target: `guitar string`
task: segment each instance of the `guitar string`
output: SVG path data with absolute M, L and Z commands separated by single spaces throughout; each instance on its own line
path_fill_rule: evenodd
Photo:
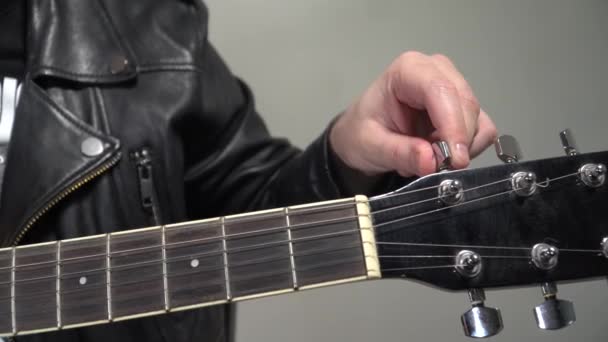
M 506 194 L 512 193 L 516 191 L 514 188 L 510 190 L 469 200 L 452 205 L 441 208 L 428 211 L 408 216 L 387 221 L 374 225 L 375 228 L 393 224 L 414 218 L 423 216 L 443 211 L 449 209 L 461 206 L 467 204 L 474 203 Z M 578 172 L 569 174 L 551 179 L 547 178 L 545 181 L 538 183 L 540 184 L 544 183 L 542 187 L 547 187 L 551 181 L 552 182 L 569 177 L 576 175 L 578 175 Z
M 28 298 L 49 294 L 54 294 L 58 292 L 63 295 L 76 293 L 83 291 L 90 291 L 99 288 L 105 288 L 109 286 L 113 288 L 130 285 L 139 284 L 143 282 L 158 280 L 163 279 L 164 274 L 157 274 L 147 277 L 129 281 L 113 283 L 105 282 L 69 290 L 61 290 L 39 291 L 28 294 Z M 342 260 L 331 262 L 327 262 L 320 265 L 299 268 L 295 270 L 306 271 L 345 264 L 359 263 L 363 262 L 360 255 L 350 257 L 355 260 Z M 191 275 L 189 276 L 215 271 L 224 270 L 224 266 L 218 267 L 203 268 L 190 271 L 175 273 L 167 276 L 170 278 Z M 287 270 L 274 272 L 261 272 L 245 277 L 240 277 L 239 282 L 264 277 L 275 276 L 292 273 L 291 266 Z M 404 255 L 400 256 L 379 256 L 382 257 L 417 258 L 454 258 L 454 255 Z M 268 260 L 238 264 L 231 267 L 238 267 L 249 266 L 289 259 L 289 257 L 281 257 Z M 529 257 L 493 255 L 482 255 L 481 258 L 509 259 L 518 258 L 525 259 L 529 259 Z M 447 266 L 428 265 L 430 266 L 420 266 L 400 268 L 398 270 L 417 269 L 429 269 L 443 267 Z M 217 283 L 206 284 L 198 289 L 221 285 L 225 285 L 225 277 L 222 275 Z M 328 249 L 315 253 L 299 254 L 293 256 L 306 256 L 324 254 L 328 252 L 335 251 L 335 249 Z M 343 249 L 360 248 L 358 244 Z M 0 300 L 10 299 L 14 296 L 7 296 L 5 297 L 0 297 Z M 383 269 L 384 272 L 397 270 L 398 269 Z M 455 268 L 458 265 L 448 265 Z M 39 279 L 28 279 L 31 280 L 41 280 Z M 180 290 L 180 288 L 175 289 Z
M 328 234 L 322 234 L 322 236 L 312 236 L 305 239 L 307 239 L 323 237 L 341 234 L 344 233 L 358 233 L 358 230 L 349 230 L 342 232 L 336 232 Z M 256 246 L 246 246 L 250 249 L 254 249 L 266 247 L 270 244 L 275 244 L 279 243 L 292 242 L 299 239 L 291 239 L 293 240 L 282 241 L 269 243 L 265 244 L 261 244 Z M 135 266 L 145 264 L 153 264 L 154 262 L 147 261 L 147 262 L 122 265 L 123 266 Z M 573 249 L 569 251 L 586 251 L 599 252 L 596 250 L 575 250 Z M 510 191 L 506 191 L 502 193 L 491 195 L 492 196 L 508 193 L 514 191 L 512 190 Z M 182 256 L 183 259 L 192 259 L 192 254 L 186 258 Z M 419 244 L 422 245 L 432 246 L 434 244 Z M 166 262 L 161 259 L 156 262 Z M 224 254 L 223 250 L 221 253 L 217 253 L 217 255 Z M 22 279 L 21 281 L 25 281 L 30 279 Z M 48 278 L 57 278 L 55 276 Z M 469 245 L 470 247 L 474 247 L 473 245 Z M 383 245 L 383 242 L 378 243 Z M 488 246 L 489 249 L 493 247 Z M 565 252 L 569 250 L 564 249 Z M 449 245 L 442 245 L 445 246 L 451 246 Z M 557 178 L 563 178 L 564 176 Z M 501 249 L 498 246 L 497 249 Z M 485 197 L 490 197 L 489 195 Z
M 154 274 L 154 275 L 132 281 L 116 282 L 106 282 L 81 287 L 66 291 L 61 289 L 60 294 L 81 292 L 104 287 L 109 286 L 113 288 L 118 287 L 142 283 L 142 282 L 151 281 L 164 278 L 164 274 Z M 307 271 L 343 264 L 348 264 L 357 262 L 364 263 L 361 255 L 351 257 L 351 259 L 357 258 L 357 260 L 341 260 L 330 262 L 326 262 L 320 265 L 297 268 L 301 271 Z M 170 278 L 191 275 L 196 275 L 209 272 L 224 270 L 226 266 L 222 266 L 203 268 L 197 268 L 193 271 L 179 272 L 174 273 L 168 276 Z M 238 282 L 253 279 L 275 275 L 287 274 L 292 272 L 291 266 L 287 266 L 285 271 L 273 272 L 258 272 L 245 277 L 240 277 Z M 279 261 L 285 259 L 289 260 L 289 257 L 282 257 L 275 260 L 267 260 L 260 262 L 252 262 L 233 267 L 253 266 L 270 262 Z M 56 289 L 46 291 L 37 291 L 32 293 L 28 293 L 28 297 L 45 294 L 57 293 Z M 324 254 L 328 251 L 316 253 L 304 254 L 294 256 L 310 256 Z M 225 277 L 221 273 L 221 282 L 215 285 L 225 285 Z M 13 298 L 12 296 L 0 297 L 0 300 Z M 348 248 L 360 248 L 360 246 L 354 246 Z M 327 249 L 330 251 L 334 251 L 334 249 Z
M 489 249 L 497 249 L 520 250 L 531 250 L 531 247 L 523 247 L 501 246 L 476 245 L 458 244 L 438 244 L 424 243 L 406 242 L 402 242 L 376 241 L 376 245 L 412 246 L 435 247 L 460 248 L 466 248 Z M 601 253 L 601 249 L 580 249 L 564 248 L 560 248 L 558 252 L 586 252 Z
M 257 236 L 274 233 L 281 233 L 289 230 L 293 231 L 311 228 L 321 225 L 325 225 L 333 223 L 344 223 L 364 215 L 356 215 L 316 221 L 314 222 L 268 228 L 245 232 L 229 234 L 225 236 L 219 236 L 195 239 L 185 241 L 154 245 L 111 252 L 109 257 L 116 256 L 123 256 L 127 255 L 138 254 L 132 252 L 145 252 L 148 250 L 155 250 L 159 248 L 171 249 L 175 246 L 186 245 L 185 247 L 202 243 L 206 243 L 234 240 L 251 236 Z M 442 196 L 437 196 L 429 199 L 422 200 L 384 209 L 371 213 L 372 216 L 378 213 L 393 210 L 402 209 L 406 207 L 437 200 Z M 62 259 L 60 263 L 62 265 L 68 262 L 99 257 L 107 257 L 108 253 L 99 253 L 85 256 Z M 57 264 L 57 261 L 48 261 L 14 266 L 16 268 L 20 268 L 36 266 L 53 265 Z M 510 178 L 489 183 L 464 190 L 465 193 L 476 190 L 510 180 Z M 0 267 L 0 271 L 11 269 L 14 267 L 8 266 L 6 267 Z M 439 186 L 434 186 L 417 190 L 427 190 L 431 188 L 436 188 Z M 47 253 L 40 254 L 51 254 L 57 252 L 53 250 Z M 197 227 L 197 229 L 212 228 L 207 226 L 205 227 Z M 356 203 L 349 202 L 348 205 L 352 207 Z M 28 255 L 28 257 L 32 257 L 36 255 Z M 178 229 L 183 227 L 177 226 Z M 232 224 L 232 221 L 227 224 Z M 50 244 L 48 246 L 55 246 Z
M 471 200 L 467 202 L 461 203 L 460 205 L 480 200 L 485 198 L 503 194 L 505 193 L 512 192 L 513 190 L 493 195 L 476 199 L 476 200 Z M 401 220 L 416 217 L 421 215 L 431 213 L 427 212 L 416 215 L 409 216 L 398 220 Z M 259 244 L 261 245 L 251 246 L 255 249 L 267 246 L 270 244 Z M 293 241 L 286 240 L 286 241 L 273 242 L 271 245 L 276 244 L 288 243 Z M 454 205 L 447 207 L 443 208 L 430 212 L 435 212 L 459 205 Z M 554 180 L 577 174 L 575 173 L 573 174 L 567 175 L 555 178 Z M 114 252 L 118 254 L 125 253 L 131 250 L 126 250 L 124 251 Z M 46 262 L 49 264 L 53 264 L 53 265 L 57 264 L 57 261 L 53 261 L 51 262 Z M 105 257 L 106 253 L 97 255 L 97 256 L 101 257 Z M 36 264 L 32 264 L 32 266 L 38 266 L 42 263 L 38 263 Z M 26 265 L 19 265 L 15 267 L 26 267 Z M 218 255 L 223 254 L 223 251 L 217 253 Z M 196 240 L 191 240 L 187 242 L 195 241 Z M 491 184 L 495 184 L 498 182 L 494 182 Z M 147 246 L 143 248 L 150 248 Z M 272 229 L 276 231 L 276 228 Z M 247 232 L 249 234 L 253 232 Z M 78 258 L 72 258 L 75 259 L 80 259 Z M 316 222 L 312 224 L 317 224 Z M 301 226 L 306 226 L 305 224 Z M 62 259 L 62 264 L 64 264 Z M 157 246 L 161 247 L 162 245 Z M 230 235 L 226 236 L 229 237 Z M 595 252 L 595 250 L 592 251 Z M 389 221 L 392 222 L 394 221 Z M 378 226 L 380 225 L 375 225 Z M 303 228 L 305 227 L 300 227 Z M 265 230 L 260 230 L 263 231 Z M 235 235 L 237 234 L 232 234 Z M 201 239 L 204 240 L 206 239 Z

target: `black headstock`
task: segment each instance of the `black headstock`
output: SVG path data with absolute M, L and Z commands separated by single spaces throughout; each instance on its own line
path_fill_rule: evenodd
M 608 275 L 608 257 L 602 251 L 602 240 L 608 236 L 608 181 L 597 187 L 586 185 L 581 176 L 581 167 L 587 164 L 608 166 L 608 152 L 594 153 L 500 165 L 477 169 L 444 172 L 421 178 L 398 191 L 370 199 L 383 278 L 398 277 L 413 278 L 443 288 L 454 290 L 531 284 L 596 277 Z M 531 171 L 536 177 L 536 189 L 527 197 L 525 191 L 514 191 L 512 177 L 519 172 L 524 176 Z M 462 201 L 454 203 L 449 200 L 450 187 L 444 184 L 447 195 L 447 204 L 439 198 L 438 188 L 447 180 L 459 181 L 463 187 Z M 479 270 L 464 256 L 469 265 L 463 272 L 459 273 L 457 255 L 470 251 L 481 257 Z M 536 249 L 549 264 L 544 266 L 532 261 L 531 254 L 534 246 L 541 243 L 556 248 L 557 257 L 551 257 L 552 250 L 542 246 Z M 516 189 L 526 184 L 525 178 Z M 557 261 L 554 267 L 549 263 Z

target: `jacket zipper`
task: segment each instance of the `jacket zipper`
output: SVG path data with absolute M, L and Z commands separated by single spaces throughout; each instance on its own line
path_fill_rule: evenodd
M 131 154 L 136 164 L 139 186 L 141 203 L 142 208 L 147 215 L 152 224 L 157 225 L 161 224 L 160 214 L 157 194 L 154 182 L 154 178 L 151 153 L 146 147 Z
M 12 246 L 17 246 L 24 236 L 39 219 L 53 207 L 63 199 L 70 194 L 106 172 L 114 166 L 121 159 L 121 154 L 119 153 L 96 169 L 86 175 L 58 194 L 41 209 L 36 212 L 27 222 L 20 231 L 12 243 Z

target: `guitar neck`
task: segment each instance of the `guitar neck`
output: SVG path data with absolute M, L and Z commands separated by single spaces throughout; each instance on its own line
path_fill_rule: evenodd
M 182 223 L 19 247 L 0 249 L 0 335 L 10 336 L 77 327 L 226 303 L 330 285 L 380 277 L 379 265 L 367 197 L 359 196 L 353 198 Z

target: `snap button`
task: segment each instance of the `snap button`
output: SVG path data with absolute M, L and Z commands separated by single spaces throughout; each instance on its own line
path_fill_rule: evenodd
M 111 68 L 111 73 L 114 74 L 118 74 L 126 70 L 129 61 L 122 56 L 118 55 L 112 57 L 110 68 Z
M 104 146 L 101 140 L 95 137 L 89 137 L 82 141 L 81 146 L 81 151 L 85 156 L 92 157 L 96 156 L 100 154 L 104 151 Z

